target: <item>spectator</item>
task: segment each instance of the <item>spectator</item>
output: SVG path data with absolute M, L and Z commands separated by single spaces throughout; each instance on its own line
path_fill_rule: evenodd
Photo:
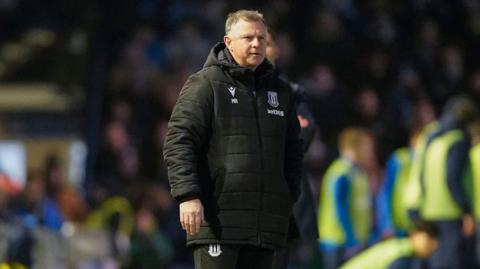
M 173 255 L 173 249 L 171 244 L 163 233 L 159 230 L 153 214 L 147 209 L 139 209 L 136 214 L 136 218 L 135 229 L 132 238 L 130 249 L 130 263 L 128 268 L 157 269 L 162 269 L 166 268 Z
M 340 85 L 333 71 L 328 65 L 318 64 L 314 68 L 310 77 L 306 82 L 307 96 L 307 103 L 310 108 L 315 120 L 321 134 L 322 141 L 328 146 L 327 150 L 327 162 L 333 160 L 336 153 L 336 149 L 337 137 L 340 131 L 350 123 L 350 119 L 352 112 L 352 99 L 348 91 Z
M 40 173 L 30 172 L 26 185 L 20 195 L 12 200 L 12 210 L 22 221 L 25 226 L 33 229 L 39 225 L 43 225 L 54 230 L 59 230 L 63 222 L 63 218 L 58 203 L 51 197 L 47 195 L 46 182 Z
M 90 199 L 96 204 L 100 203 L 110 196 L 115 195 L 127 195 L 128 186 L 134 182 L 138 174 L 138 160 L 137 149 L 134 144 L 125 124 L 117 121 L 112 121 L 105 126 L 104 133 L 104 145 L 98 156 L 95 168 L 95 175 L 96 179 L 90 191 Z
M 60 161 L 57 156 L 51 155 L 47 157 L 45 168 L 45 182 L 46 194 L 48 198 L 53 200 L 58 206 L 60 210 L 63 221 L 68 221 L 74 223 L 81 223 L 85 220 L 87 213 L 87 207 L 82 197 L 74 187 L 70 186 L 68 182 L 62 177 L 62 166 Z

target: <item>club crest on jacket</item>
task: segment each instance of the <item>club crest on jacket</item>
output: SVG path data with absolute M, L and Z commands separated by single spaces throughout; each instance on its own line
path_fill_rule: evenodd
M 273 91 L 268 91 L 267 94 L 268 99 L 268 103 L 270 106 L 275 108 L 279 106 L 278 96 L 277 92 Z

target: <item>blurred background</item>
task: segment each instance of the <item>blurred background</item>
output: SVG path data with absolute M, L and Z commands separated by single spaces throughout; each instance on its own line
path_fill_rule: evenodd
M 177 206 L 170 198 L 166 171 L 162 159 L 162 145 L 168 119 L 180 89 L 188 76 L 201 68 L 211 47 L 223 39 L 225 18 L 228 13 L 237 9 L 256 9 L 263 13 L 275 34 L 281 53 L 276 65 L 293 80 L 305 86 L 309 104 L 317 125 L 317 134 L 304 160 L 311 174 L 310 181 L 314 197 L 318 199 L 319 186 L 326 167 L 338 156 L 337 137 L 342 129 L 353 124 L 368 128 L 374 137 L 375 153 L 367 170 L 372 191 L 376 192 L 381 184 L 386 160 L 394 149 L 407 145 L 410 133 L 434 120 L 448 98 L 457 93 L 468 93 L 480 101 L 480 2 L 473 0 L 457 0 L 355 1 L 351 0 L 295 1 L 154 0 L 50 1 L 0 0 L 0 261 L 19 261 L 28 268 L 193 268 L 190 251 L 184 248 L 185 236 L 178 223 Z M 305 258 L 299 254 L 291 259 L 291 268 L 301 268 Z

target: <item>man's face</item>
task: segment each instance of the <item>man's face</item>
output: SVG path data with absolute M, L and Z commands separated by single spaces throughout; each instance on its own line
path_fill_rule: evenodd
M 254 68 L 261 64 L 264 61 L 266 53 L 266 40 L 267 30 L 265 25 L 259 21 L 248 21 L 240 19 L 236 24 L 232 25 L 231 29 L 227 36 L 224 37 L 224 42 L 228 48 L 234 59 L 240 66 Z
M 374 143 L 373 139 L 370 135 L 366 134 L 364 134 L 362 138 L 362 142 L 360 144 L 357 149 L 357 154 L 359 163 L 360 163 L 366 167 L 370 167 L 374 164 L 375 160 Z

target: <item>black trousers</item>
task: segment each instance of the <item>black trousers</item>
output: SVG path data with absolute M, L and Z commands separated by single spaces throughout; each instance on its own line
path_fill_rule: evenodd
M 273 250 L 247 245 L 224 245 L 212 244 L 210 245 L 200 245 L 195 247 L 193 251 L 194 262 L 195 264 L 195 269 L 271 269 L 272 267 L 274 251 Z

